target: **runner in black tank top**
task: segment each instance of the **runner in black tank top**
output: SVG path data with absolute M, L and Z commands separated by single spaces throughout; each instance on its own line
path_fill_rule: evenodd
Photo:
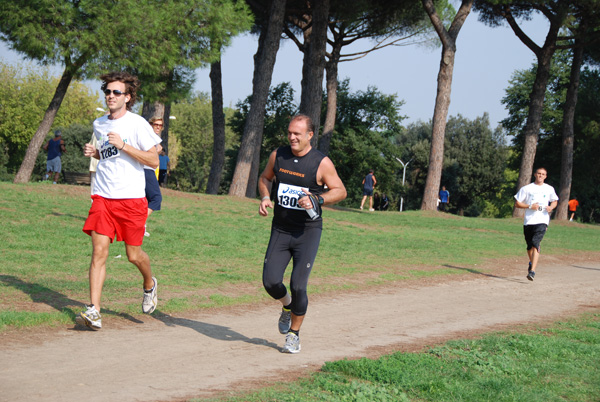
M 319 205 L 336 203 L 346 198 L 346 191 L 330 159 L 311 147 L 310 142 L 314 131 L 310 117 L 303 115 L 298 115 L 292 119 L 288 128 L 288 136 L 289 146 L 279 148 L 271 153 L 268 163 L 259 180 L 259 190 L 261 197 L 259 212 L 263 217 L 268 215 L 267 208 L 273 208 L 273 203 L 270 198 L 272 181 L 277 178 L 274 192 L 275 206 L 270 239 L 265 258 L 263 269 L 263 285 L 271 297 L 280 301 L 283 306 L 278 325 L 280 333 L 286 334 L 286 341 L 282 352 L 295 353 L 300 352 L 299 331 L 307 310 L 308 300 L 306 290 L 309 276 L 318 250 L 322 227 L 322 218 L 313 209 L 320 210 Z M 289 294 L 283 282 L 283 277 L 288 264 L 293 257 L 293 264 Z M 329 191 L 324 192 L 326 184 Z M 317 215 L 310 217 L 309 212 Z

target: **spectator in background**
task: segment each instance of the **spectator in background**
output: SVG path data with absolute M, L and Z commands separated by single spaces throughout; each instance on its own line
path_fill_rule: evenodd
M 379 210 L 382 211 L 387 211 L 389 207 L 389 199 L 385 193 L 384 192 L 381 196 L 379 207 Z
M 158 181 L 160 186 L 163 187 L 167 184 L 167 177 L 169 173 L 170 167 L 170 159 L 163 149 L 159 154 L 159 172 Z
M 373 169 L 370 169 L 368 174 L 365 177 L 362 182 L 363 188 L 363 197 L 361 202 L 360 209 L 362 210 L 367 197 L 369 197 L 369 211 L 374 211 L 373 206 L 373 196 L 374 188 L 377 182 L 376 178 L 375 178 Z
M 146 183 L 145 188 L 146 198 L 148 202 L 148 218 L 155 211 L 161 210 L 162 196 L 158 181 L 159 167 L 155 169 L 149 166 L 144 166 L 145 182 Z M 163 119 L 160 117 L 152 117 L 149 121 L 156 135 L 160 137 L 164 126 Z M 161 145 L 157 144 L 156 149 L 159 156 L 163 149 Z M 146 229 L 144 234 L 147 238 L 150 234 Z M 160 168 L 160 155 L 159 157 L 159 166 Z
M 373 209 L 375 210 L 379 210 L 380 208 L 380 203 L 381 199 L 379 194 L 378 193 L 374 193 L 373 198 Z
M 439 206 L 439 211 L 446 212 L 449 201 L 449 192 L 447 191 L 445 186 L 441 186 L 443 187 L 439 193 L 439 201 L 440 199 Z
M 579 203 L 576 197 L 573 197 L 568 203 L 568 205 L 570 217 L 569 221 L 573 221 L 577 207 L 579 206 Z
M 62 153 L 66 153 L 66 150 L 64 140 L 62 138 L 62 134 L 61 130 L 56 130 L 54 133 L 54 138 L 49 140 L 44 146 L 44 150 L 48 152 L 47 159 L 47 172 L 45 176 L 45 180 L 48 180 L 51 174 L 54 173 L 53 184 L 56 184 L 59 178 L 62 169 L 61 160 Z

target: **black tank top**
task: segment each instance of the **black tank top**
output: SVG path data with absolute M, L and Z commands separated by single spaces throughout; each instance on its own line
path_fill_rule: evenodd
M 287 231 L 296 231 L 311 227 L 322 227 L 322 217 L 312 220 L 304 208 L 297 206 L 297 201 L 302 195 L 301 188 L 308 188 L 312 194 L 319 195 L 324 192 L 324 186 L 317 183 L 317 172 L 320 164 L 325 155 L 313 148 L 304 156 L 298 157 L 293 154 L 290 146 L 277 148 L 274 172 L 276 178 L 275 199 L 273 226 L 279 229 Z

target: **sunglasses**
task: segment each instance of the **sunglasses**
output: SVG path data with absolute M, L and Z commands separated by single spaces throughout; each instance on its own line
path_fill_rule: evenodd
M 155 123 L 153 123 L 152 126 L 159 127 L 163 127 L 163 124 Z
M 108 96 L 112 93 L 113 94 L 118 97 L 118 96 L 125 95 L 126 93 L 119 90 L 115 90 L 105 89 L 104 92 L 105 95 Z

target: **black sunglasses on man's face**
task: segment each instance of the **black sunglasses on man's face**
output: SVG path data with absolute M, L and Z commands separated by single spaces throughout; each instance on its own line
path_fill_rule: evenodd
M 119 90 L 115 90 L 105 89 L 104 92 L 105 95 L 108 96 L 112 93 L 111 92 L 117 97 L 125 94 L 126 93 Z

